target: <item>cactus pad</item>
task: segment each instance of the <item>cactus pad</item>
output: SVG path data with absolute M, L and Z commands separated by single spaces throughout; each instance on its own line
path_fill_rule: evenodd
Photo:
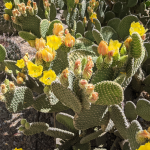
M 99 97 L 95 104 L 98 105 L 109 105 L 118 104 L 123 101 L 123 90 L 121 86 L 117 83 L 112 81 L 104 81 L 97 83 L 95 86 L 95 91 L 98 92 L 99 96 Z
M 78 130 L 85 130 L 89 128 L 93 127 L 99 124 L 100 124 L 100 122 L 102 118 L 103 114 L 107 107 L 107 106 L 98 105 L 94 105 L 92 104 L 90 108 L 91 109 L 85 109 L 80 113 L 75 115 L 74 118 L 74 127 Z
M 73 109 L 74 112 L 78 112 L 78 114 L 81 110 L 81 105 L 80 101 L 74 94 L 70 89 L 67 89 L 64 87 L 58 82 L 53 82 L 52 85 L 52 90 L 55 95 L 60 101 L 61 102 L 67 106 L 68 107 L 72 109 Z
M 6 99 L 6 105 L 7 109 L 11 112 L 17 112 L 22 110 L 32 105 L 33 103 L 33 97 L 32 92 L 29 88 L 25 87 L 19 87 L 15 89 L 14 93 L 7 92 L 5 95 Z

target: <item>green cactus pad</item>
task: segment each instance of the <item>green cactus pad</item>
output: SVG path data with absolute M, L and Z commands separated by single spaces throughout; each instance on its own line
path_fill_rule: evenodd
M 46 113 L 50 113 L 63 111 L 69 109 L 69 108 L 65 106 L 57 99 L 53 93 L 51 93 L 50 97 L 48 97 L 44 94 L 39 95 L 35 100 L 33 104 L 33 108 L 39 111 L 39 112 Z
M 83 0 L 81 4 L 82 5 L 81 12 L 81 17 L 84 18 L 86 9 L 86 0 Z
M 50 21 L 54 20 L 56 17 L 57 12 L 55 4 L 51 2 L 50 7 Z
M 71 90 L 64 87 L 58 82 L 53 82 L 52 85 L 52 90 L 55 95 L 59 100 L 61 102 L 64 104 L 68 107 L 72 109 L 74 110 L 72 111 L 79 113 L 81 110 L 81 105 L 80 101 L 74 94 Z
M 75 44 L 73 50 L 74 48 L 77 49 L 82 49 L 91 51 L 91 47 L 93 44 L 94 43 L 90 40 L 86 38 L 81 37 L 81 38 L 76 39 Z
M 24 126 L 27 121 L 26 119 L 21 119 L 21 123 L 20 121 L 21 125 L 23 125 Z
M 144 120 L 149 121 L 150 121 L 150 114 L 149 116 L 150 112 L 150 102 L 148 100 L 144 99 L 139 99 L 136 106 L 136 111 L 137 115 L 138 115 L 144 119 Z
M 143 62 L 145 55 L 145 49 L 142 48 L 142 52 L 141 57 L 137 59 L 131 58 L 128 59 L 127 65 L 126 69 L 127 77 L 131 77 L 136 73 L 138 69 L 141 65 L 142 61 Z
M 84 29 L 83 22 L 79 20 L 77 23 L 76 33 L 81 33 L 79 34 L 84 35 Z
M 107 11 L 105 14 L 105 16 L 104 21 L 107 22 L 111 19 L 115 17 L 115 13 L 111 11 Z
M 104 81 L 97 83 L 95 86 L 95 92 L 98 92 L 99 96 L 98 94 L 99 97 L 95 104 L 98 105 L 109 105 L 118 104 L 123 101 L 123 96 L 124 96 L 122 87 L 117 83 L 112 81 Z
M 123 81 L 124 82 L 126 78 L 126 74 L 121 74 L 113 81 L 115 82 L 121 85 L 122 85 Z
M 51 136 L 55 138 L 68 139 L 70 139 L 74 137 L 74 133 L 64 130 L 56 128 L 49 127 L 44 133 L 49 136 Z
M 49 127 L 49 125 L 47 123 L 43 122 L 35 122 L 30 124 L 30 128 L 29 129 L 25 129 L 23 132 L 23 134 L 29 136 L 29 135 L 33 135 L 38 133 L 46 131 Z
M 17 87 L 14 92 L 14 93 L 7 92 L 5 95 L 6 99 L 6 103 L 5 101 L 7 109 L 11 112 L 16 112 L 21 111 L 26 108 L 32 105 L 33 103 L 33 96 L 32 92 L 29 88 L 25 87 L 21 86 L 23 87 Z
M 130 52 L 132 56 L 132 57 L 136 59 L 141 57 L 143 48 L 142 47 L 143 43 L 142 45 L 142 40 L 140 36 L 137 32 L 135 32 L 130 36 L 132 37 L 131 46 Z
M 117 32 L 118 27 L 121 20 L 118 18 L 114 18 L 110 20 L 109 20 L 107 24 L 107 26 L 110 26 L 111 27 Z
M 102 34 L 96 29 L 93 29 L 92 32 L 94 38 L 97 44 L 99 45 L 99 44 L 103 39 L 104 41 L 104 38 Z
M 103 114 L 107 107 L 108 106 L 98 105 L 94 105 L 92 104 L 90 108 L 91 109 L 85 109 L 80 113 L 75 115 L 74 118 L 74 127 L 78 130 L 85 130 L 92 127 L 97 126 L 99 123 L 100 125 L 100 122 L 102 118 Z
M 91 83 L 96 84 L 102 81 L 109 80 L 113 79 L 112 78 L 113 71 L 112 68 L 106 68 L 108 69 L 97 70 L 92 77 L 91 82 Z
M 83 144 L 87 143 L 96 138 L 101 134 L 104 132 L 101 130 L 98 131 L 93 133 L 92 133 L 88 135 L 87 135 L 80 140 L 80 143 Z
M 136 22 L 138 22 L 139 21 L 137 17 L 133 15 L 129 15 L 125 17 L 120 21 L 118 28 L 118 33 L 119 37 L 123 39 L 127 36 L 129 35 L 129 31 L 131 23 L 135 21 Z
M 93 18 L 93 24 L 95 25 L 95 29 L 98 29 L 96 30 L 101 31 L 101 24 L 99 20 L 95 18 Z
M 91 144 L 89 143 L 82 144 L 78 143 L 72 147 L 73 149 L 74 150 L 91 150 Z
M 23 31 L 31 32 L 32 33 L 39 38 L 41 37 L 40 32 L 40 26 L 41 18 L 36 15 L 31 16 L 30 14 L 28 17 L 22 17 L 24 16 L 18 17 L 19 24 L 22 28 Z
M 56 120 L 68 128 L 68 130 L 74 133 L 78 132 L 77 131 L 74 127 L 73 122 L 74 117 L 68 114 L 64 113 L 57 113 L 56 118 Z
M 84 34 L 85 38 L 86 38 L 94 42 L 95 40 L 92 34 L 92 31 L 86 31 Z
M 94 52 L 91 51 L 91 52 L 87 50 L 82 50 L 78 49 L 80 50 L 75 50 L 71 51 L 68 55 L 69 61 L 69 66 L 70 70 L 73 70 L 74 68 L 75 61 L 78 59 L 82 60 L 82 58 L 89 56 L 93 56 L 94 57 L 95 56 Z
M 25 124 L 25 129 L 30 129 L 30 125 L 27 121 Z
M 129 125 L 122 109 L 117 105 L 113 105 L 109 108 L 110 116 L 110 117 L 114 123 L 116 128 L 119 132 L 121 136 L 125 139 L 127 139 L 127 134 L 126 132 L 127 128 Z
M 43 19 L 40 23 L 40 31 L 41 37 L 45 38 L 48 30 L 49 28 L 50 23 L 49 22 L 47 19 Z
M 125 81 L 122 83 L 122 86 L 124 89 L 131 83 L 132 77 L 128 78 L 126 77 Z
M 123 6 L 121 2 L 116 2 L 113 6 L 113 8 L 112 8 L 115 13 L 120 13 L 122 10 Z
M 63 8 L 65 4 L 64 1 L 60 0 L 56 1 L 58 2 L 58 6 L 61 10 Z
M 127 4 L 127 7 L 134 7 L 138 2 L 138 0 L 129 0 Z
M 5 58 L 6 54 L 6 50 L 0 43 L 0 62 L 3 62 Z
M 106 41 L 108 44 L 111 38 L 113 40 L 118 40 L 118 36 L 116 31 L 112 28 L 109 26 L 104 26 L 106 27 L 102 27 L 101 31 L 102 37 L 103 35 L 104 41 Z
M 80 33 L 76 33 L 76 37 L 75 35 L 76 39 L 78 38 L 82 38 L 82 35 Z
M 59 20 L 55 20 L 51 22 L 49 26 L 49 28 L 47 32 L 47 35 L 53 35 L 54 22 L 55 23 L 61 23 L 61 24 L 63 23 Z
M 131 148 L 129 142 L 125 142 L 123 146 L 123 150 L 131 150 Z
M 27 41 L 32 40 L 34 40 L 38 37 L 36 36 L 30 32 L 22 31 L 21 31 L 17 34 L 19 34 L 19 36 Z
M 136 120 L 137 119 L 136 108 L 135 104 L 131 101 L 127 101 L 127 102 L 124 108 L 124 112 L 126 116 L 126 117 L 131 123 L 132 120 Z
M 148 58 L 146 59 L 150 58 L 150 43 L 148 42 L 144 42 L 144 47 L 145 47 L 148 54 Z
M 127 138 L 130 144 L 131 149 L 134 150 L 138 149 L 140 146 L 140 144 L 138 144 L 135 137 L 137 132 L 141 130 L 142 130 L 142 128 L 138 121 L 137 120 L 133 120 L 131 123 L 131 124 L 127 130 Z
M 92 49 L 95 53 L 98 57 L 99 56 L 98 49 L 98 45 L 94 44 L 93 46 L 92 44 Z

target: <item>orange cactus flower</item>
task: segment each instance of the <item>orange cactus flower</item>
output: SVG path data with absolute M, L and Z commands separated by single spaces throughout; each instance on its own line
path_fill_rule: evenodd
M 108 46 L 107 42 L 103 41 L 102 40 L 99 44 L 98 49 L 98 53 L 101 55 L 107 55 L 108 53 Z
M 54 23 L 53 34 L 57 36 L 63 35 L 64 31 L 64 28 L 62 24 L 60 23 Z
M 75 43 L 75 38 L 73 36 L 72 37 L 70 33 L 67 33 L 65 36 L 65 43 L 66 47 L 73 47 Z
M 43 49 L 45 47 L 46 43 L 46 41 L 42 38 L 38 39 L 37 37 L 35 40 L 35 48 L 38 50 Z

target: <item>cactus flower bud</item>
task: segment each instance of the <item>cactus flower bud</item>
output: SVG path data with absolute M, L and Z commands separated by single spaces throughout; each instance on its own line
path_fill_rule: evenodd
M 84 79 L 90 80 L 89 79 L 91 78 L 93 70 L 92 72 L 92 68 L 94 67 L 94 64 L 92 60 L 90 61 L 88 61 L 84 69 L 82 74 Z
M 33 2 L 33 9 L 36 10 L 37 10 L 37 6 L 36 2 Z
M 46 43 L 46 41 L 42 38 L 38 39 L 37 37 L 35 40 L 35 48 L 38 50 L 43 49 L 45 47 Z
M 130 37 L 128 37 L 124 42 L 125 47 L 126 47 L 128 50 L 131 44 L 132 38 Z
M 144 143 L 147 141 L 147 138 L 149 141 L 150 137 L 150 133 L 145 130 L 143 130 L 136 133 L 136 140 L 139 144 L 143 144 Z
M 78 4 L 79 2 L 79 0 L 75 0 L 75 4 Z
M 60 79 L 61 84 L 67 87 L 69 86 L 68 78 L 69 72 L 67 67 L 65 70 L 63 70 L 61 74 L 59 79 Z
M 30 125 L 27 121 L 25 124 L 25 128 L 28 129 L 30 129 Z
M 11 80 L 9 83 L 9 89 L 10 91 L 14 91 L 15 90 L 15 86 L 13 82 Z
M 3 14 L 3 16 L 6 21 L 10 20 L 10 16 L 7 14 Z
M 26 119 L 21 119 L 21 123 L 20 121 L 21 125 L 23 125 L 24 126 L 27 121 Z
M 146 34 L 145 34 L 141 37 L 143 41 L 146 39 Z
M 44 89 L 44 93 L 47 95 L 51 94 L 50 93 L 50 87 L 49 86 L 45 86 Z
M 61 31 L 61 35 L 63 35 L 64 29 L 63 25 L 60 23 L 54 23 L 53 34 L 57 36 L 58 36 Z
M 84 28 L 87 24 L 88 22 L 86 18 L 86 17 L 84 17 L 83 22 Z
M 65 29 L 65 34 L 68 34 L 69 32 L 69 30 L 67 29 Z
M 28 0 L 27 5 L 27 6 L 31 6 L 31 0 Z
M 82 89 L 86 89 L 86 88 L 88 84 L 87 80 L 83 79 L 82 78 L 79 82 L 79 87 Z
M 65 42 L 64 40 L 66 47 L 73 47 L 75 43 L 75 38 L 73 36 L 72 37 L 70 33 L 67 33 L 65 36 Z
M 8 89 L 7 88 L 5 84 L 1 84 L 1 91 L 4 95 L 6 93 Z
M 22 84 L 24 81 L 22 77 L 18 77 L 17 80 L 17 84 Z
M 93 92 L 89 98 L 88 102 L 89 101 L 91 103 L 95 103 L 98 99 L 98 93 L 97 92 Z
M 100 55 L 104 55 L 103 56 L 108 54 L 108 46 L 107 42 L 103 41 L 102 40 L 99 44 L 98 48 L 98 52 Z
M 103 66 L 103 58 L 101 54 L 97 59 L 96 62 L 96 67 L 100 70 Z
M 94 91 L 95 86 L 92 84 L 88 84 L 86 87 L 86 93 L 87 95 L 91 95 Z
M 77 59 L 74 66 L 74 73 L 77 78 L 81 73 L 81 63 L 80 59 Z

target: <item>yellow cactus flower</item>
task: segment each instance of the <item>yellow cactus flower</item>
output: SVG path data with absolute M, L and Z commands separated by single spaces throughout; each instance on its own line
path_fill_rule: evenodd
M 38 50 L 40 50 L 44 48 L 46 44 L 46 41 L 42 38 L 38 39 L 37 37 L 35 40 L 35 48 Z
M 113 56 L 119 53 L 119 48 L 120 48 L 122 44 L 121 43 L 120 44 L 118 40 L 114 40 L 114 42 L 111 38 L 110 40 L 108 48 L 108 51 L 114 51 Z
M 69 47 L 73 47 L 75 43 L 75 38 L 73 36 L 72 37 L 70 33 L 67 33 L 65 36 L 65 37 L 64 41 L 66 46 Z
M 7 2 L 6 4 L 5 2 L 5 7 L 8 9 L 12 9 L 12 2 Z
M 63 35 L 64 31 L 64 28 L 62 24 L 60 23 L 54 23 L 53 34 L 57 36 Z
M 129 30 L 131 36 L 133 32 L 137 32 L 141 35 L 139 36 L 143 36 L 147 31 L 148 30 L 144 28 L 143 25 L 138 22 L 134 23 L 136 22 L 132 22 Z
M 97 19 L 97 14 L 95 12 L 93 13 L 92 14 L 90 17 L 91 22 L 93 22 L 93 18 Z
M 56 75 L 54 71 L 52 70 L 48 70 L 50 71 L 44 71 L 43 74 L 44 72 L 43 78 L 42 76 L 39 80 L 45 84 L 46 85 L 51 85 L 52 82 L 56 79 Z
M 62 43 L 61 38 L 55 35 L 50 35 L 52 36 L 47 36 L 47 45 L 51 48 L 55 50 L 56 50 L 60 47 Z
M 24 150 L 22 148 L 18 148 L 20 149 L 15 148 L 14 150 Z
M 19 59 L 21 60 L 17 60 L 16 66 L 18 66 L 20 68 L 24 68 L 25 67 L 25 63 L 23 59 Z
M 39 65 L 39 66 L 36 65 L 30 61 L 27 63 L 28 73 L 31 77 L 37 77 L 41 76 L 43 70 L 43 66 Z
M 150 143 L 149 142 L 144 145 L 142 145 L 139 147 L 140 148 L 135 150 L 150 150 Z

